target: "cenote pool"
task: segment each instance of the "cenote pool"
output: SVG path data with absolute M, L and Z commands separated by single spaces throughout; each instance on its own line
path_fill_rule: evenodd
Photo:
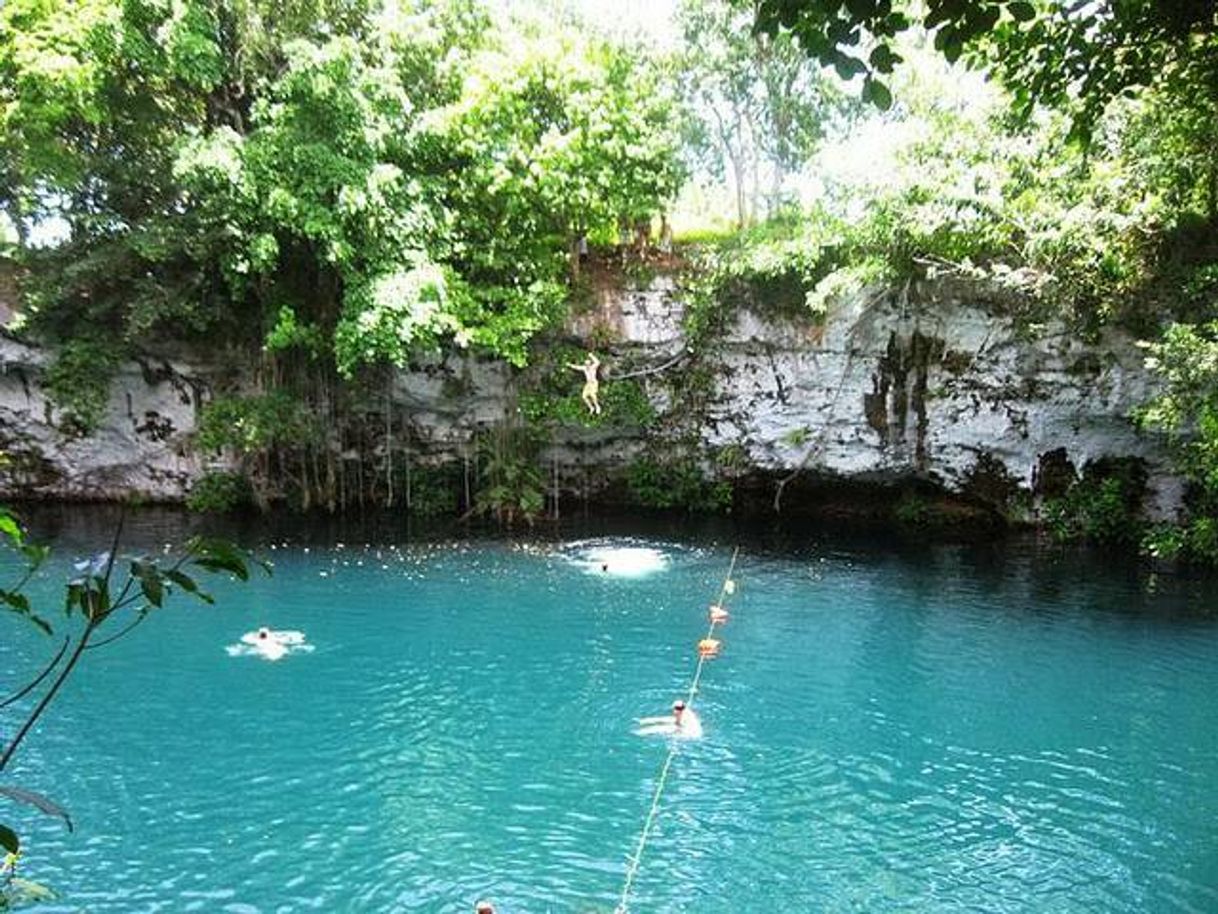
M 216 583 L 217 607 L 177 605 L 88 660 L 5 780 L 47 792 L 72 810 L 78 831 L 22 816 L 29 843 L 24 874 L 56 887 L 61 897 L 38 912 L 470 911 L 476 898 L 491 897 L 501 912 L 612 912 L 668 743 L 632 733 L 637 716 L 662 713 L 690 679 L 706 610 L 728 565 L 732 539 L 716 536 L 404 542 L 259 540 L 276 573 L 246 585 Z M 1086 558 L 1017 547 L 892 547 L 819 536 L 793 549 L 745 539 L 724 654 L 708 668 L 699 702 L 706 737 L 682 745 L 630 906 L 637 912 L 1198 912 L 1218 910 L 1218 624 L 1209 611 L 1213 587 L 1169 578 L 1153 580 Z M 270 662 L 225 651 L 259 624 L 304 631 L 315 650 Z M 46 639 L 5 620 L 0 662 L 5 687 L 47 650 Z M 644 549 L 640 565 L 612 560 L 606 575 L 595 549 Z M 33 592 L 50 595 L 63 563 L 43 574 Z

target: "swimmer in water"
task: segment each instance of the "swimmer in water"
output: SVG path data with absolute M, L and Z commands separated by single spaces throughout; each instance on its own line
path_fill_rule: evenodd
M 247 633 L 241 637 L 242 643 L 257 648 L 262 648 L 271 645 L 280 645 L 290 647 L 296 647 L 304 645 L 306 639 L 303 632 L 292 630 L 272 630 L 268 627 L 264 626 L 253 632 Z
M 273 630 L 263 625 L 255 631 L 244 634 L 240 640 L 247 650 L 267 660 L 278 660 L 295 651 L 311 651 L 312 647 L 306 644 L 304 632 L 289 630 Z M 241 646 L 234 646 L 239 653 Z M 232 647 L 229 652 L 233 653 Z
M 672 706 L 672 716 L 642 718 L 639 722 L 641 728 L 637 731 L 639 735 L 668 735 L 691 739 L 699 738 L 704 734 L 700 720 L 693 710 L 688 708 L 683 700 L 678 699 Z
M 242 642 L 255 648 L 260 649 L 270 646 L 278 641 L 275 633 L 267 627 L 263 626 L 252 632 L 247 633 L 240 638 Z

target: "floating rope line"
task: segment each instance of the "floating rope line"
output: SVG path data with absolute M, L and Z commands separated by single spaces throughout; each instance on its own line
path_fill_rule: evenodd
M 635 851 L 629 863 L 619 903 L 614 914 L 627 914 L 629 897 L 642 860 L 645 849 L 657 816 L 661 800 L 672 765 L 680 748 L 680 739 L 673 739 L 659 775 L 651 804 L 643 825 Z M 736 546 L 731 561 L 717 600 L 712 606 L 709 628 L 704 639 L 699 642 L 699 657 L 685 702 L 685 710 L 689 711 L 697 694 L 706 661 L 716 656 L 718 643 L 713 638 L 716 628 L 726 620 L 726 616 L 719 616 L 714 610 L 724 608 L 726 599 L 736 591 L 733 576 L 740 548 Z

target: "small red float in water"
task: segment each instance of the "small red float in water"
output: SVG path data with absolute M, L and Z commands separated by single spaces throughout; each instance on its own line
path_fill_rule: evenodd
M 698 642 L 698 652 L 701 657 L 708 659 L 716 657 L 720 652 L 722 644 L 720 640 L 711 638 L 706 638 Z

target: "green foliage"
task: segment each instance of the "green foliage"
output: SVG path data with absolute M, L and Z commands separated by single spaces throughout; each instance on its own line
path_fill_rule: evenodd
M 43 563 L 49 554 L 49 548 L 29 541 L 26 530 L 20 519 L 6 507 L 0 506 L 0 536 L 8 546 L 18 552 L 25 566 L 25 573 L 15 586 L 0 589 L 0 608 L 23 617 L 48 634 L 52 632 L 48 621 L 34 612 L 28 599 L 22 592 L 25 584 Z
M 801 427 L 793 428 L 782 436 L 782 442 L 786 445 L 793 448 L 802 448 L 811 440 L 812 434 L 810 427 Z
M 817 287 L 838 265 L 842 256 L 834 233 L 843 225 L 819 210 L 803 214 L 788 210 L 780 217 L 701 247 L 692 253 L 693 268 L 685 280 L 686 310 L 682 321 L 686 335 L 695 351 L 710 345 L 725 332 L 737 308 L 745 305 L 762 317 L 818 321 L 825 317 L 825 303 L 816 293 Z
M 455 515 L 458 509 L 461 480 L 461 466 L 455 462 L 446 464 L 416 466 L 411 469 L 408 511 L 413 517 L 430 518 Z
M 1218 518 L 1212 515 L 1195 514 L 1183 522 L 1157 524 L 1148 528 L 1142 540 L 1143 551 L 1152 557 L 1165 560 L 1182 559 L 1211 567 L 1218 564 Z
M 904 492 L 893 508 L 893 516 L 899 525 L 914 528 L 924 528 L 933 526 L 940 522 L 941 518 L 933 503 L 924 496 L 914 492 Z
M 1161 557 L 1181 557 L 1213 565 L 1218 563 L 1218 322 L 1199 326 L 1176 324 L 1168 328 L 1159 342 L 1148 345 L 1147 366 L 1159 376 L 1163 384 L 1160 394 L 1145 405 L 1137 417 L 1143 427 L 1164 434 L 1174 454 L 1178 469 L 1192 485 L 1184 515 L 1173 525 L 1159 525 L 1149 530 L 1144 544 L 1150 554 Z
M 1073 109 L 1076 136 L 1087 136 L 1113 98 L 1131 94 L 1200 59 L 1211 62 L 1216 51 L 1214 13 L 1209 3 L 1171 4 L 1109 0 L 1083 5 L 1038 4 L 1024 0 L 933 0 L 921 6 L 904 6 L 881 0 L 823 0 L 795 3 L 778 0 L 760 0 L 756 8 L 756 28 L 772 36 L 789 29 L 806 51 L 845 80 L 861 77 L 862 97 L 884 111 L 892 105 L 893 95 L 884 80 L 904 57 L 896 37 L 916 26 L 933 34 L 934 47 L 950 63 L 965 57 L 975 64 L 992 68 L 1012 92 L 1017 112 L 1026 118 L 1036 104 Z
M 511 527 L 518 519 L 532 525 L 545 508 L 545 492 L 543 475 L 537 461 L 538 443 L 530 429 L 504 423 L 479 437 L 478 448 L 479 486 L 474 497 L 473 513 L 495 518 L 500 524 Z
M 355 319 L 340 323 L 335 336 L 335 353 L 340 372 L 350 377 L 359 364 L 392 364 L 403 368 L 411 353 L 425 347 L 434 348 L 443 332 L 459 332 L 463 329 L 448 307 L 450 278 L 435 264 L 427 264 L 360 283 L 349 295 L 350 310 L 356 315 Z
M 243 474 L 228 472 L 210 472 L 197 480 L 186 499 L 186 505 L 190 510 L 202 513 L 224 513 L 231 512 L 250 505 L 253 499 L 253 495 L 249 481 Z
M 1145 491 L 1145 470 L 1136 462 L 1132 461 L 1121 465 L 1101 467 L 1090 464 L 1080 479 L 1073 483 L 1062 498 L 1047 499 L 1042 506 L 1042 517 L 1052 535 L 1061 542 L 1083 541 L 1107 545 L 1131 545 L 1139 542 L 1142 535 L 1141 506 Z
M 346 377 L 368 364 L 404 365 L 417 350 L 473 347 L 523 365 L 529 338 L 562 315 L 568 251 L 577 234 L 612 231 L 620 219 L 650 218 L 674 194 L 682 178 L 674 94 L 664 66 L 647 53 L 591 37 L 575 28 L 497 20 L 468 0 L 361 2 L 309 0 L 286 7 L 270 0 L 163 3 L 152 0 L 20 0 L 0 7 L 0 98 L 6 130 L 0 142 L 0 209 L 19 234 L 32 223 L 59 221 L 69 229 L 64 243 L 39 250 L 21 239 L 19 255 L 31 268 L 24 316 L 27 330 L 61 340 L 89 334 L 143 346 L 160 337 L 204 339 L 211 333 L 274 353 L 302 352 L 319 363 L 326 355 Z
M 264 345 L 267 350 L 273 352 L 300 351 L 312 360 L 322 356 L 326 350 L 325 332 L 317 325 L 302 323 L 298 318 L 294 309 L 285 305 L 280 308 L 274 324 L 266 336 Z
M 1218 321 L 1200 326 L 1176 324 L 1169 327 L 1158 342 L 1147 344 L 1146 366 L 1160 377 L 1163 383 L 1163 391 L 1140 411 L 1139 419 L 1143 426 L 1164 432 L 1176 448 L 1186 472 L 1209 492 L 1218 495 Z
M 60 426 L 70 433 L 87 435 L 95 431 L 103 417 L 109 398 L 111 382 L 119 364 L 120 355 L 113 346 L 97 340 L 83 338 L 68 342 L 58 349 L 46 373 L 46 388 L 49 399 L 65 412 Z
M 683 289 L 685 309 L 682 319 L 682 329 L 691 351 L 701 353 L 714 344 L 728 329 L 727 321 L 732 312 L 713 268 L 707 269 L 703 261 L 684 278 Z
M 749 457 L 747 449 L 742 444 L 732 443 L 719 448 L 715 454 L 714 461 L 716 468 L 720 471 L 733 474 L 746 471 L 749 466 Z
M 709 247 L 698 267 L 719 280 L 694 282 L 688 328 L 697 337 L 713 336 L 731 309 L 723 299 L 766 301 L 772 313 L 796 313 L 802 290 L 802 313 L 824 318 L 832 300 L 860 289 L 946 275 L 983 281 L 995 289 L 1007 289 L 1019 324 L 1029 330 L 1063 318 L 1073 331 L 1090 336 L 1111 323 L 1150 335 L 1166 317 L 1193 321 L 1218 314 L 1218 232 L 1218 155 L 1213 154 L 1218 78 L 1199 66 L 1183 69 L 1137 100 L 1111 106 L 1086 153 L 1070 143 L 1069 122 L 1059 115 L 1043 114 L 1032 129 L 1021 129 L 1008 118 L 1009 98 L 977 82 L 958 86 L 914 48 L 909 69 L 896 72 L 903 103 L 883 122 L 886 154 L 865 171 L 849 167 L 851 157 L 870 154 L 862 140 L 846 144 L 820 176 L 826 191 L 814 205 Z
M 626 479 L 632 500 L 639 506 L 656 509 L 678 509 L 700 513 L 720 513 L 730 510 L 733 492 L 730 482 L 709 478 L 695 461 L 689 458 L 661 461 L 650 458 L 638 458 L 627 467 Z
M 282 391 L 258 396 L 242 397 L 237 396 L 219 397 L 205 405 L 201 413 L 198 432 L 198 442 L 204 448 L 211 450 L 230 448 L 239 454 L 253 454 L 265 451 L 280 444 L 295 444 L 315 433 L 315 422 L 301 402 Z
M 817 58 L 823 66 L 833 68 L 841 79 L 849 80 L 861 75 L 865 77 L 862 86 L 863 97 L 881 109 L 891 106 L 891 93 L 876 74 L 888 74 L 901 59 L 890 39 L 911 26 L 911 18 L 905 10 L 874 0 L 860 0 L 798 4 L 783 4 L 769 0 L 762 0 L 757 6 L 756 27 L 764 33 L 777 34 L 781 28 L 790 29 L 807 52 Z M 930 3 L 925 21 L 928 28 L 935 24 L 940 11 L 967 7 L 973 12 L 971 4 L 959 4 L 951 8 L 947 4 Z M 953 39 L 943 52 L 952 59 L 959 56 L 960 48 Z M 855 49 L 863 38 L 873 51 L 865 58 Z

